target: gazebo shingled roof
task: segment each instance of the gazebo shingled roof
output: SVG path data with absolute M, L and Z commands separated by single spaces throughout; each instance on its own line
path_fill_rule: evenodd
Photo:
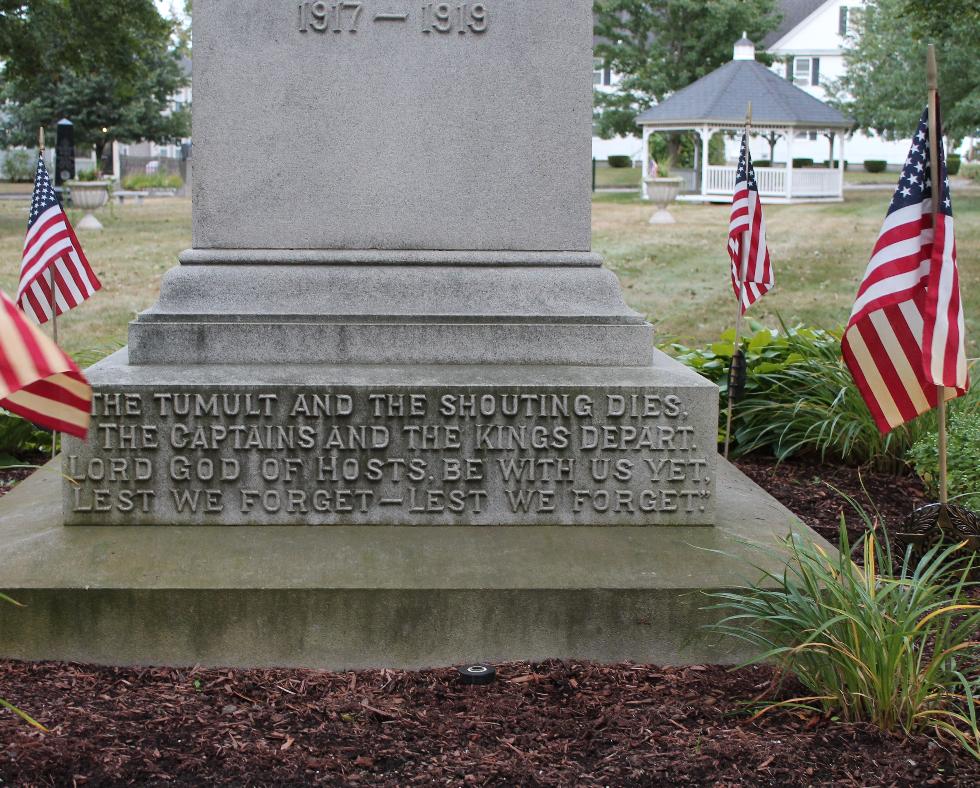
M 801 130 L 849 130 L 854 122 L 837 110 L 815 98 L 755 60 L 733 60 L 642 113 L 636 120 L 639 125 L 679 127 L 684 125 L 697 126 L 705 124 L 727 127 L 743 126 L 748 102 L 752 102 L 753 124 L 760 127 L 791 127 Z

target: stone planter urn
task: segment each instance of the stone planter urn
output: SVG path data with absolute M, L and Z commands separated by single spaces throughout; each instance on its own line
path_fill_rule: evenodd
M 683 183 L 683 179 L 678 177 L 654 177 L 644 179 L 650 200 L 659 207 L 649 220 L 650 224 L 673 224 L 675 220 L 667 209 L 668 205 L 676 200 Z
M 102 230 L 103 226 L 92 213 L 106 204 L 109 198 L 109 189 L 111 185 L 109 181 L 74 181 L 66 182 L 71 194 L 71 198 L 73 206 L 87 212 L 81 221 L 77 225 L 79 229 L 92 230 Z

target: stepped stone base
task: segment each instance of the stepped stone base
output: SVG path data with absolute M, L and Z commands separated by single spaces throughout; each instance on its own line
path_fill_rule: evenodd
M 753 545 L 774 545 L 794 529 L 821 541 L 782 506 L 726 462 L 718 468 L 719 493 L 724 499 L 715 528 L 475 527 L 169 527 L 62 526 L 60 465 L 51 463 L 0 500 L 0 588 L 27 607 L 0 606 L 0 656 L 6 658 L 72 660 L 107 664 L 267 666 L 292 666 L 340 670 L 371 667 L 416 668 L 474 661 L 558 658 L 666 663 L 735 663 L 749 656 L 741 643 L 706 633 L 702 626 L 718 618 L 704 592 L 728 589 L 759 577 L 754 565 L 775 571 L 785 555 L 757 550 Z
M 134 365 L 283 364 L 563 364 L 597 366 L 647 365 L 653 336 L 650 324 L 625 304 L 615 274 L 599 265 L 599 256 L 590 253 L 438 252 L 334 252 L 251 250 L 188 250 L 164 277 L 158 302 L 129 325 L 129 361 Z

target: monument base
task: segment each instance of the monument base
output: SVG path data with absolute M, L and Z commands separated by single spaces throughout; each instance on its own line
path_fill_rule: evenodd
M 719 460 L 717 483 L 721 500 L 716 527 L 317 527 L 154 527 L 62 526 L 60 462 L 50 463 L 0 501 L 0 588 L 26 607 L 0 605 L 0 657 L 65 660 L 110 664 L 310 667 L 337 670 L 384 666 L 407 669 L 469 662 L 559 658 L 660 663 L 735 663 L 749 657 L 744 644 L 708 633 L 703 626 L 719 618 L 705 594 L 759 579 L 758 567 L 778 570 L 786 551 L 766 551 L 794 529 L 824 543 L 786 509 L 729 464 Z

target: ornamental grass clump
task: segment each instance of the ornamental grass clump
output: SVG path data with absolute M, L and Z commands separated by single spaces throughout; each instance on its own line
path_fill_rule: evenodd
M 751 587 L 711 596 L 719 602 L 712 608 L 729 613 L 716 628 L 729 635 L 749 642 L 760 650 L 753 662 L 772 661 L 786 674 L 795 676 L 806 688 L 807 695 L 768 705 L 760 714 L 775 708 L 807 707 L 846 722 L 867 722 L 889 732 L 922 733 L 957 742 L 975 757 L 980 758 L 980 700 L 980 643 L 975 639 L 980 628 L 980 605 L 969 602 L 970 574 L 975 556 L 964 556 L 960 545 L 934 548 L 914 564 L 908 552 L 893 573 L 890 551 L 873 537 L 863 539 L 863 567 L 854 563 L 842 516 L 839 553 L 830 553 L 814 542 L 795 535 L 789 541 L 790 559 L 783 575 L 765 572 L 761 582 Z

